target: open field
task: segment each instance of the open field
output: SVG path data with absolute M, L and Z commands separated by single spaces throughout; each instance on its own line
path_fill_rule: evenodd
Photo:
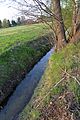
M 31 25 L 19 26 L 10 28 L 0 29 L 0 54 L 1 54 L 12 47 L 13 47 L 18 44 L 28 41 L 35 39 L 40 36 L 46 32 L 47 32 L 47 27 L 45 25 L 41 24 L 35 24 Z

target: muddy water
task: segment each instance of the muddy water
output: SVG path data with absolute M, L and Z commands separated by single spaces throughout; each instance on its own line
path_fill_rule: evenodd
M 5 105 L 4 109 L 1 110 L 0 115 L 0 120 L 16 120 L 16 116 L 22 111 L 25 105 L 27 105 L 32 96 L 34 92 L 34 90 L 36 87 L 44 72 L 47 65 L 48 59 L 49 61 L 50 56 L 53 51 L 53 49 L 51 49 L 36 65 L 34 67 L 26 76 L 24 80 L 20 83 L 12 95 L 9 99 L 6 106 Z

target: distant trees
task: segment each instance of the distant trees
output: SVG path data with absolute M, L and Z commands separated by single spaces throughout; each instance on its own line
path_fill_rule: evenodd
M 21 25 L 21 18 L 19 16 L 17 19 L 17 25 Z
M 3 28 L 8 28 L 9 27 L 8 22 L 8 20 L 6 19 L 4 19 L 2 25 Z
M 2 21 L 0 19 L 0 28 L 2 28 Z
M 11 21 L 6 19 L 7 18 L 3 19 L 3 21 L 0 20 L 0 28 L 5 28 L 12 27 L 23 24 L 23 23 L 25 19 L 25 18 L 21 16 L 22 17 L 18 17 L 16 21 L 14 20 Z
M 7 20 L 8 26 L 8 27 L 12 27 L 11 26 L 10 20 Z
M 31 19 L 27 19 L 27 21 L 24 15 L 22 16 L 16 18 L 18 19 L 14 20 L 14 18 L 11 22 L 10 20 L 5 18 L 5 20 L 4 18 L 2 22 L 0 19 L 0 28 L 4 28 L 13 27 L 18 25 L 19 26 L 20 25 L 31 24 L 35 22 Z
M 17 24 L 15 20 L 12 20 L 11 22 L 12 26 L 16 26 Z
M 6 28 L 11 27 L 11 24 L 9 20 L 5 19 L 4 18 L 2 22 L 0 19 L 0 28 Z
M 21 24 L 25 24 L 26 18 L 25 20 L 25 16 L 21 16 Z

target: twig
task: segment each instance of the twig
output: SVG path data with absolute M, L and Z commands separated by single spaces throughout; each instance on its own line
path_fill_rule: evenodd
M 65 74 L 72 78 L 80 85 L 80 83 L 78 79 L 74 76 L 70 74 L 66 71 L 66 68 L 65 70 L 61 69 Z
M 74 76 L 73 76 L 70 74 L 66 72 L 66 74 L 72 78 L 80 85 L 80 83 L 78 79 Z
M 51 90 L 53 90 L 53 88 L 57 87 L 65 78 L 66 77 L 63 78 L 53 86 L 51 88 L 49 91 L 39 103 L 36 108 L 38 108 L 47 96 L 50 94 Z

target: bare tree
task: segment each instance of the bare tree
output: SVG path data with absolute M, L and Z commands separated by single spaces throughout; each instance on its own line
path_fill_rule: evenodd
M 12 0 L 21 7 L 17 8 L 18 10 L 24 14 L 29 17 L 35 17 L 33 18 L 40 17 L 42 15 L 48 15 L 51 19 L 52 24 L 48 22 L 44 19 L 42 18 L 45 23 L 49 25 L 49 26 L 53 31 L 53 32 L 55 35 L 55 39 L 56 49 L 59 50 L 65 45 L 66 41 L 65 29 L 66 29 L 64 24 L 61 8 L 61 4 L 59 3 L 63 0 L 49 0 L 51 1 L 47 0 L 22 0 L 23 1 L 16 0 Z M 72 29 L 72 33 L 71 35 L 68 33 L 70 37 L 70 40 L 69 41 L 73 42 L 77 40 L 78 38 L 79 40 L 80 34 L 80 1 L 78 0 L 72 0 L 73 2 L 73 11 L 72 26 L 73 26 Z
M 71 42 L 75 42 L 76 40 L 80 39 L 80 0 L 73 0 L 73 12 L 72 25 L 72 37 Z

